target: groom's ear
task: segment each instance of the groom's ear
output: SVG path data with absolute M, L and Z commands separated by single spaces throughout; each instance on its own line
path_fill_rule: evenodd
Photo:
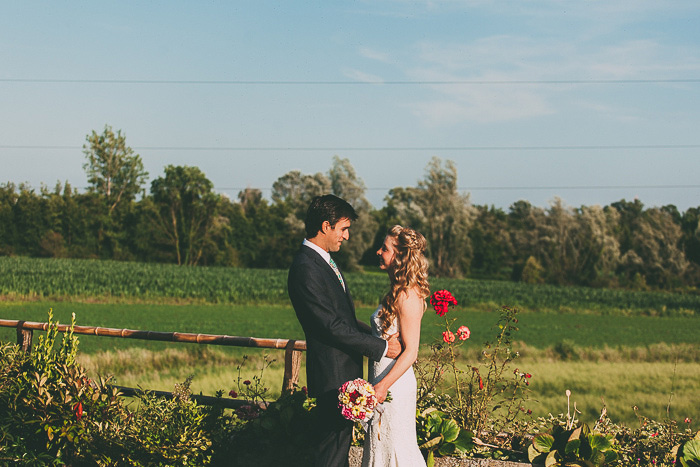
M 329 221 L 325 220 L 327 221 L 323 221 L 322 226 L 321 224 L 321 229 L 320 233 L 325 234 L 327 234 L 329 230 L 332 230 L 332 227 Z

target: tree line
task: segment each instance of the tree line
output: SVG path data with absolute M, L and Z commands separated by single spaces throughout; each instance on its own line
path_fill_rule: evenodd
M 271 200 L 264 199 L 260 189 L 244 189 L 235 200 L 214 191 L 213 184 L 198 167 L 169 165 L 145 188 L 148 176 L 139 155 L 126 145 L 125 136 L 107 125 L 102 133 L 91 132 L 83 147 L 89 188 L 80 193 L 67 183 L 37 191 L 23 184 L 0 183 L 0 255 L 87 258 L 255 268 L 287 268 L 304 235 L 303 220 L 310 199 L 318 194 L 333 193 L 351 202 L 360 216 L 351 229 L 351 239 L 338 255 L 338 262 L 348 270 L 375 267 L 376 252 L 389 226 L 396 224 L 410 225 L 423 233 L 428 240 L 431 271 L 433 275 L 607 287 L 675 289 L 700 285 L 700 207 L 681 212 L 673 205 L 646 208 L 640 200 L 614 202 L 607 206 L 569 207 L 557 198 L 547 208 L 532 206 L 527 200 L 516 201 L 507 209 L 472 204 L 468 195 L 459 194 L 455 163 L 433 158 L 426 167 L 424 177 L 413 187 L 397 187 L 388 191 L 383 208 L 376 209 L 365 199 L 366 188 L 348 160 L 335 156 L 327 173 L 306 174 L 291 170 L 273 182 Z

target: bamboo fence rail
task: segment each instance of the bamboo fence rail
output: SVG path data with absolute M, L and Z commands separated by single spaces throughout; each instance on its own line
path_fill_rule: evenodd
M 175 332 L 165 332 L 86 326 L 76 326 L 72 327 L 74 334 L 119 338 L 215 345 L 275 349 L 285 350 L 285 369 L 282 386 L 282 392 L 292 390 L 298 381 L 301 362 L 301 353 L 306 350 L 306 342 L 301 340 L 263 338 Z M 0 319 L 0 327 L 17 328 L 17 343 L 26 353 L 31 351 L 34 330 L 47 331 L 50 323 Z M 228 407 L 236 407 L 250 403 L 248 401 L 229 399 L 220 399 L 208 396 L 196 396 L 192 398 L 203 404 L 221 403 Z M 132 396 L 144 391 L 139 389 L 117 386 L 124 396 Z M 56 324 L 58 332 L 70 332 L 71 326 L 63 324 Z M 149 391 L 159 396 L 166 397 L 172 397 L 172 393 L 159 391 Z

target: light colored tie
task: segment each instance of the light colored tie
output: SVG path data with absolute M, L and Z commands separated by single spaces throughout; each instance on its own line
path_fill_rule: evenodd
M 333 270 L 337 276 L 344 290 L 345 290 L 345 285 L 341 274 L 336 264 L 332 258 L 329 258 L 329 263 Z

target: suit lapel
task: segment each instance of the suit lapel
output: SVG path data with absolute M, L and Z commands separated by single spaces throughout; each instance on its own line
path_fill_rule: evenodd
M 345 289 L 343 289 L 343 286 L 338 279 L 330 264 L 325 261 L 316 251 L 309 247 L 303 246 L 304 251 L 312 258 L 321 269 L 325 271 L 333 277 L 334 281 L 341 292 L 347 297 L 350 304 L 354 312 L 354 304 L 352 300 L 350 295 L 348 283 L 346 279 L 344 274 L 340 271 L 342 277 L 345 284 Z

